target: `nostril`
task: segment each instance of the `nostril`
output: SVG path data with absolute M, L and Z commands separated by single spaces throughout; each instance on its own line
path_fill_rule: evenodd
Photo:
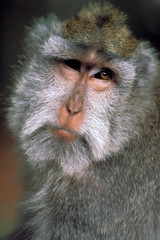
M 66 105 L 66 108 L 68 112 L 71 116 L 78 113 L 82 111 L 82 106 L 83 106 L 82 102 L 76 102 L 71 99 L 70 99 Z
M 70 115 L 73 115 L 74 114 L 73 111 L 72 111 L 70 106 L 69 105 L 68 103 L 66 106 L 66 108 L 67 110 Z
M 79 113 L 81 110 L 81 108 L 76 104 L 69 102 L 70 103 L 66 104 L 66 108 L 69 114 L 72 115 Z

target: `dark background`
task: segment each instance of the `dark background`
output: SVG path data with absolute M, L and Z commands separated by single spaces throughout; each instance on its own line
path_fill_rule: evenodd
M 80 7 L 90 1 L 87 0 L 78 0 L 80 1 L 72 0 L 3 0 L 0 5 L 0 19 L 1 17 L 0 25 L 1 29 L 0 30 L 0 84 L 0 239 L 4 239 L 16 226 L 18 222 L 18 208 L 15 206 L 20 199 L 24 190 L 24 186 L 20 178 L 21 166 L 19 158 L 17 154 L 13 148 L 14 144 L 14 140 L 12 135 L 7 129 L 5 125 L 5 110 L 6 104 L 5 99 L 9 93 L 9 86 L 11 89 L 12 83 L 11 79 L 13 71 L 13 67 L 17 62 L 17 57 L 22 51 L 22 41 L 24 34 L 24 26 L 31 26 L 33 18 L 47 15 L 50 12 L 54 12 L 62 20 L 74 14 Z M 151 41 L 152 45 L 153 46 L 160 50 L 160 0 L 113 0 L 112 3 L 119 7 L 129 15 L 129 23 L 137 38 Z

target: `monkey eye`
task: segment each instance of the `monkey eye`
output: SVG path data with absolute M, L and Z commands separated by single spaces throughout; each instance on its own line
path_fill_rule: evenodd
M 112 79 L 112 71 L 109 69 L 104 69 L 93 75 L 94 79 L 95 78 L 103 80 L 108 80 Z
M 75 59 L 70 59 L 68 60 L 64 60 L 64 64 L 65 64 L 69 67 L 75 70 L 80 72 L 81 65 L 80 61 L 79 61 Z

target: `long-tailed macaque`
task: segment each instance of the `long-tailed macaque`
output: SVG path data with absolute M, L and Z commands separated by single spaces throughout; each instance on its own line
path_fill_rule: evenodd
M 103 4 L 93 3 L 82 9 L 73 17 L 64 21 L 59 21 L 55 15 L 39 19 L 30 29 L 26 38 L 24 48 L 24 55 L 25 61 L 21 62 L 14 76 L 14 86 L 10 98 L 10 105 L 7 117 L 9 126 L 17 138 L 19 148 L 25 159 L 28 171 L 27 190 L 21 205 L 25 221 L 22 227 L 28 231 L 27 239 L 38 240 L 160 240 L 160 135 L 159 124 L 160 76 L 159 61 L 155 49 L 147 42 L 136 39 L 126 24 L 126 15 L 108 3 Z

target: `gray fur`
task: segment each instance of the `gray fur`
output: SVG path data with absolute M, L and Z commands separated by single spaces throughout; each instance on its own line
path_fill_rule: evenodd
M 159 119 L 156 93 L 160 71 L 155 50 L 146 42 L 140 42 L 128 59 L 117 57 L 108 60 L 109 66 L 116 74 L 118 83 L 111 93 L 102 93 L 88 92 L 85 101 L 85 116 L 76 141 L 68 144 L 60 142 L 54 138 L 50 131 L 51 127 L 57 126 L 57 116 L 60 105 L 67 97 L 72 88 L 68 82 L 68 88 L 64 87 L 62 78 L 56 70 L 56 59 L 78 58 L 79 54 L 86 54 L 86 50 L 67 41 L 63 36 L 60 23 L 55 16 L 50 15 L 48 19 L 41 19 L 30 29 L 26 42 L 26 60 L 23 68 L 19 67 L 15 76 L 16 83 L 10 98 L 11 104 L 8 115 L 8 125 L 16 135 L 19 143 L 19 147 L 23 153 L 30 172 L 28 191 L 22 204 L 24 214 L 31 217 L 25 224 L 25 228 L 31 229 L 31 240 L 77 240 L 160 240 L 160 143 L 158 123 Z

